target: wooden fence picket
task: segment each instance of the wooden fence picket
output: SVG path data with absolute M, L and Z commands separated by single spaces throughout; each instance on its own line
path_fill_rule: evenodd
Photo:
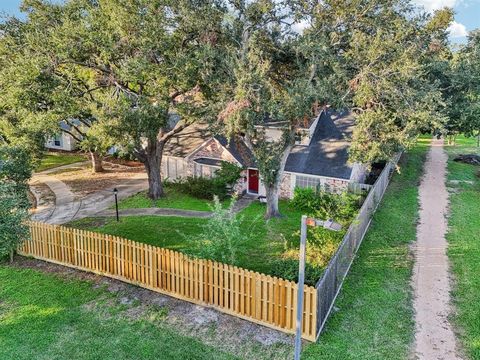
M 208 260 L 192 258 L 178 252 L 128 240 L 114 236 L 29 221 L 30 239 L 23 243 L 18 250 L 21 255 L 30 256 L 83 270 L 92 272 L 139 285 L 149 289 L 198 304 L 209 305 L 223 312 L 288 333 L 294 333 L 295 329 L 296 302 L 298 285 L 292 282 L 229 265 Z M 303 337 L 314 342 L 316 334 L 317 304 L 317 290 L 305 285 L 304 301 Z

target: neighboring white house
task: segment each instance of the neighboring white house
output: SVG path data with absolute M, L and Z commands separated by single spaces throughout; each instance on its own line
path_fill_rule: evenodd
M 49 149 L 54 149 L 58 150 L 71 151 L 76 150 L 77 141 L 72 137 L 69 135 L 65 133 L 61 133 L 51 138 L 45 143 L 45 147 Z
M 321 112 L 316 118 L 312 119 L 299 128 L 295 145 L 292 150 L 287 160 L 281 182 L 280 195 L 285 198 L 292 198 L 295 187 L 308 187 L 315 188 L 320 186 L 331 191 L 340 191 L 353 186 L 357 188 L 369 188 L 364 184 L 366 173 L 365 168 L 359 164 L 348 164 L 348 155 L 349 142 L 354 126 L 354 116 L 347 112 L 341 113 L 333 113 Z M 260 178 L 253 155 L 240 136 L 229 140 L 222 136 L 212 136 L 207 125 L 196 124 L 186 129 L 172 138 L 165 148 L 162 169 L 162 176 L 172 179 L 188 176 L 198 176 L 211 177 L 220 166 L 222 161 L 232 162 L 244 168 L 243 176 L 236 186 L 237 191 L 261 196 L 265 195 L 265 188 Z M 273 122 L 267 122 L 263 127 L 268 138 L 277 139 L 280 133 L 280 124 Z
M 77 149 L 78 141 L 66 132 L 61 131 L 60 133 L 47 140 L 45 144 L 45 148 L 51 149 L 67 151 L 73 151 Z M 61 129 L 68 131 L 72 131 L 71 127 L 66 122 L 62 121 L 60 124 Z M 81 126 L 81 124 L 77 121 L 75 125 Z M 81 138 L 81 135 L 75 135 L 80 138 Z

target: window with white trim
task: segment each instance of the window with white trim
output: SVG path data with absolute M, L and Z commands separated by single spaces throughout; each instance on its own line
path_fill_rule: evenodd
M 316 189 L 320 187 L 325 185 L 325 179 L 321 177 L 314 176 L 296 175 L 295 184 L 296 187 L 303 188 L 311 188 Z
M 202 164 L 194 163 L 194 173 L 196 177 L 200 177 L 211 178 L 215 176 L 215 172 L 219 169 L 219 167 Z

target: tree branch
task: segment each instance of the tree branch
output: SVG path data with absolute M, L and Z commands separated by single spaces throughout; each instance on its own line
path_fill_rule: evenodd
M 71 132 L 65 129 L 61 129 L 61 131 L 69 135 L 77 141 L 80 142 L 83 140 L 81 139 L 75 135 Z
M 68 120 L 66 120 L 64 121 L 74 129 L 76 130 L 79 135 L 80 133 L 80 136 L 85 137 L 86 137 L 86 133 L 82 132 L 79 128 Z

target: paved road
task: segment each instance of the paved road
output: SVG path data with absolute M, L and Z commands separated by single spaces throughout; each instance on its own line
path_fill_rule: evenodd
M 420 210 L 420 217 L 417 229 L 417 240 L 415 246 L 415 263 L 413 280 L 414 292 L 414 303 L 416 328 L 415 339 L 415 354 L 418 359 L 432 360 L 441 359 L 460 359 L 457 352 L 455 335 L 448 318 L 452 311 L 450 304 L 450 287 L 448 258 L 446 253 L 447 245 L 445 234 L 447 230 L 447 222 L 446 218 L 448 201 L 448 193 L 445 185 L 447 157 L 443 149 L 443 140 L 434 139 L 425 166 L 425 172 L 419 188 Z

